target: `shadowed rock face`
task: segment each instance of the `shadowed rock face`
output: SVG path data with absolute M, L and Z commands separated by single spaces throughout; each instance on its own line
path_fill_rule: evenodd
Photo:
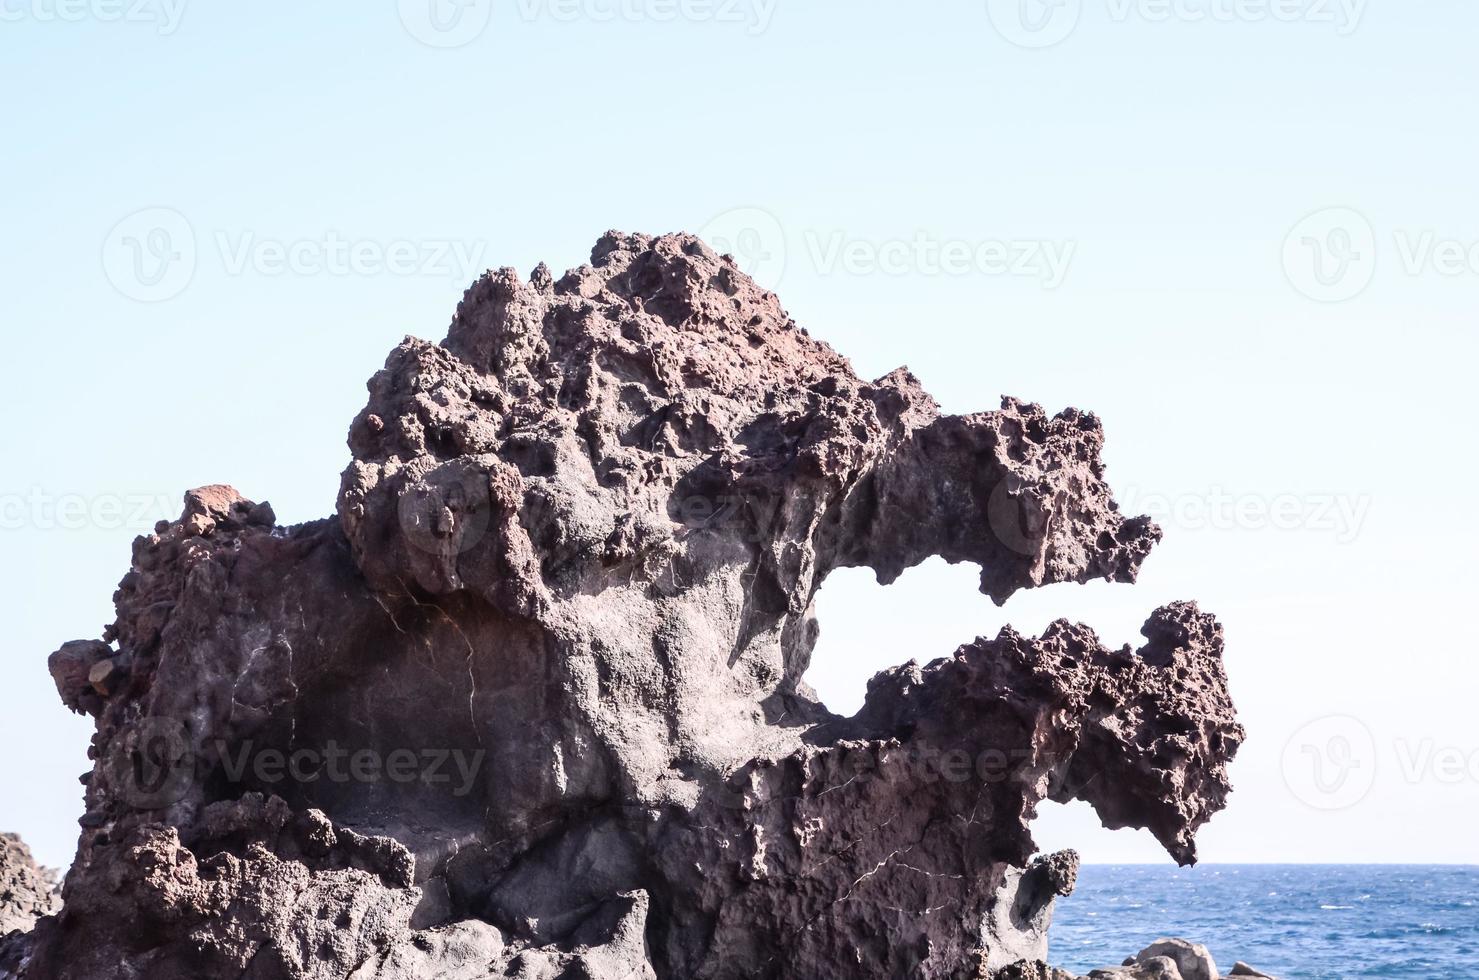
M 879 978 L 983 977 L 1035 945 L 1052 895 L 1071 887 L 1074 858 L 1064 854 L 1023 874 L 1035 849 L 1027 826 L 1042 799 L 1089 801 L 1110 826 L 1148 827 L 1179 862 L 1195 860 L 1194 833 L 1225 802 L 1227 764 L 1243 738 L 1226 691 L 1220 627 L 1188 602 L 1154 611 L 1140 651 L 1105 649 L 1088 628 L 1058 621 L 1039 639 L 1005 631 L 922 667 L 913 661 L 873 679 L 864 710 L 848 720 L 829 713 L 803 681 L 817 633 L 812 599 L 833 568 L 867 565 L 886 583 L 931 555 L 979 565 L 982 591 L 1000 603 L 1020 588 L 1101 578 L 1128 582 L 1161 533 L 1148 519 L 1121 516 L 1103 479 L 1099 420 L 1006 399 L 998 411 L 947 417 L 905 369 L 865 383 L 839 355 L 798 328 L 770 295 L 695 238 L 607 234 L 590 263 L 559 278 L 492 271 L 469 289 L 442 344 L 406 339 L 369 383 L 369 403 L 352 424 L 336 518 L 288 528 L 226 486 L 191 491 L 181 519 L 138 541 L 104 638 L 67 644 L 50 661 L 64 703 L 97 716 L 86 816 L 61 918 L 38 931 L 32 976 Z

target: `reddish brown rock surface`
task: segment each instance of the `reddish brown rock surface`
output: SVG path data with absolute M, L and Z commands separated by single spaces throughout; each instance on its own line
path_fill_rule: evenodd
M 371 381 L 369 404 L 352 424 L 337 517 L 291 528 L 224 486 L 191 492 L 181 519 L 138 541 L 106 636 L 65 646 L 50 661 L 64 703 L 98 716 L 85 818 L 62 915 L 37 931 L 31 976 L 867 978 L 974 978 L 1035 955 L 1046 902 L 1072 883 L 1067 854 L 1023 874 L 1036 849 L 1027 826 L 1041 800 L 1087 799 L 1110 826 L 1148 827 L 1179 862 L 1195 859 L 1194 831 L 1225 803 L 1227 765 L 1243 737 L 1226 692 L 1220 627 L 1188 602 L 1153 612 L 1140 651 L 1105 649 L 1086 627 L 1057 622 L 1040 638 L 977 639 L 941 660 L 879 674 L 857 717 L 831 715 L 803 681 L 817 633 L 812 599 L 832 569 L 867 565 L 885 583 L 932 555 L 979 565 L 982 591 L 1002 602 L 1019 588 L 1099 578 L 1130 582 L 1161 532 L 1146 519 L 1121 516 L 1104 481 L 1098 419 L 1006 399 L 998 411 L 945 416 L 905 369 L 871 382 L 789 320 L 777 301 L 695 238 L 607 234 L 587 265 L 562 276 L 492 271 L 469 289 L 442 344 L 406 339 Z

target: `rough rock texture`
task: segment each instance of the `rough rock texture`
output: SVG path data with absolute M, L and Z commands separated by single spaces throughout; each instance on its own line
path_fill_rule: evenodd
M 1160 939 L 1136 955 L 1126 959 L 1122 966 L 1093 970 L 1083 978 L 1077 978 L 1067 972 L 1052 969 L 1041 959 L 1021 961 L 996 972 L 992 980 L 1221 980 L 1216 966 L 1207 947 L 1181 939 Z M 1276 979 L 1239 961 L 1227 976 L 1257 978 Z
M 1070 895 L 1075 887 L 1079 864 L 1077 852 L 1068 851 L 1035 860 L 1027 869 L 1010 869 L 986 919 L 984 943 L 987 954 L 985 965 L 988 971 L 997 971 L 1021 962 L 1046 962 L 1048 958 L 1048 930 L 1051 924 L 1053 904 L 1057 897 Z
M 28 847 L 16 834 L 0 834 L 0 937 L 12 932 L 29 932 L 40 917 L 54 913 L 61 906 L 55 872 L 36 864 Z
M 59 911 L 61 904 L 55 872 L 36 864 L 29 849 L 19 837 L 13 834 L 0 834 L 0 977 L 15 973 L 29 953 L 32 941 L 29 934 L 39 919 Z
M 1134 958 L 1137 963 L 1144 963 L 1155 958 L 1167 958 L 1174 961 L 1183 980 L 1219 980 L 1219 971 L 1207 947 L 1181 939 L 1160 939 L 1137 954 Z
M 985 976 L 1040 935 L 1045 900 L 1072 883 L 1066 854 L 1022 875 L 1036 849 L 1027 826 L 1042 800 L 1088 800 L 1110 827 L 1147 827 L 1181 863 L 1195 860 L 1194 834 L 1227 797 L 1226 765 L 1243 739 L 1225 686 L 1220 626 L 1189 602 L 1154 611 L 1139 650 L 1105 648 L 1088 628 L 1060 621 L 1036 639 L 1007 630 L 926 665 L 912 662 L 879 675 L 855 718 L 830 714 L 803 681 L 817 633 L 812 599 L 832 569 L 866 565 L 886 584 L 931 555 L 978 565 L 982 592 L 1002 603 L 1019 588 L 1099 578 L 1129 582 L 1161 533 L 1149 520 L 1120 514 L 1104 481 L 1099 420 L 1073 408 L 1056 415 L 1008 397 L 997 411 L 946 416 L 904 368 L 870 383 L 790 320 L 775 299 L 695 238 L 606 235 L 586 265 L 562 276 L 491 271 L 468 290 L 441 345 L 407 338 L 369 384 L 369 404 L 353 422 L 336 517 L 291 528 L 226 486 L 191 491 L 181 518 L 138 540 L 103 640 L 68 643 L 50 661 L 63 702 L 98 717 L 83 829 L 62 915 L 38 931 L 33 977 L 352 977 L 964 978 Z
M 1120 967 L 1091 971 L 1085 980 L 1185 980 L 1173 958 L 1161 956 L 1139 959 Z

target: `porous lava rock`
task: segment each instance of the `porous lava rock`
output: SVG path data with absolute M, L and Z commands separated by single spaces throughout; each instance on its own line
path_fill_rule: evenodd
M 1121 515 L 1104 480 L 1099 419 L 1006 398 L 998 410 L 947 416 L 905 368 L 870 382 L 790 319 L 775 298 L 694 237 L 606 234 L 586 265 L 562 275 L 491 271 L 468 289 L 441 344 L 406 338 L 369 383 L 369 403 L 352 423 L 336 517 L 290 527 L 227 486 L 189 492 L 181 518 L 138 540 L 104 637 L 65 645 L 50 660 L 63 703 L 97 716 L 82 832 L 62 914 L 37 931 L 32 977 L 344 977 L 973 978 L 1032 967 L 1040 931 L 1044 904 L 1071 886 L 1072 854 L 1039 860 L 1028 826 L 1042 800 L 1087 800 L 1111 827 L 1147 827 L 1180 863 L 1195 860 L 1194 835 L 1230 792 L 1225 768 L 1243 737 L 1226 690 L 1220 626 L 1190 602 L 1154 610 L 1139 650 L 1106 648 L 1087 627 L 1059 621 L 1037 638 L 1005 630 L 924 665 L 913 660 L 872 680 L 864 708 L 850 719 L 830 713 L 804 681 L 818 629 L 812 602 L 830 571 L 865 565 L 885 584 L 932 555 L 979 567 L 981 591 L 1001 603 L 1020 588 L 1097 579 L 1130 582 L 1161 533 L 1148 518 Z

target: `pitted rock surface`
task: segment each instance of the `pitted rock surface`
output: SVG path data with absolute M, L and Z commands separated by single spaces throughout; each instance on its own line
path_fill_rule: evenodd
M 1031 819 L 1042 800 L 1088 800 L 1109 826 L 1148 828 L 1181 863 L 1195 860 L 1194 834 L 1228 795 L 1226 767 L 1243 737 L 1226 690 L 1219 625 L 1189 602 L 1154 611 L 1139 650 L 1105 648 L 1088 628 L 1059 621 L 1035 639 L 1006 630 L 923 666 L 913 661 L 877 676 L 855 718 L 831 714 L 803 681 L 818 632 L 812 602 L 834 568 L 869 566 L 885 584 L 932 555 L 978 565 L 982 592 L 1002 603 L 1019 588 L 1096 579 L 1130 582 L 1161 533 L 1148 519 L 1121 515 L 1105 481 L 1098 418 L 1004 398 L 998 410 L 946 416 L 906 369 L 864 382 L 842 357 L 795 325 L 771 295 L 694 237 L 605 235 L 585 266 L 560 276 L 491 271 L 468 290 L 441 344 L 406 338 L 369 383 L 369 403 L 353 422 L 336 517 L 290 528 L 227 486 L 191 491 L 181 518 L 138 540 L 105 636 L 62 646 L 49 663 L 64 704 L 97 717 L 81 838 L 61 917 L 37 932 L 33 977 L 345 977 L 968 978 L 994 973 L 1012 949 L 1034 948 L 1045 902 L 1072 887 L 1073 855 L 1032 862 Z
M 16 834 L 0 834 L 0 937 L 14 931 L 29 932 L 40 917 L 51 914 L 60 907 L 55 873 L 36 864 L 29 848 Z

